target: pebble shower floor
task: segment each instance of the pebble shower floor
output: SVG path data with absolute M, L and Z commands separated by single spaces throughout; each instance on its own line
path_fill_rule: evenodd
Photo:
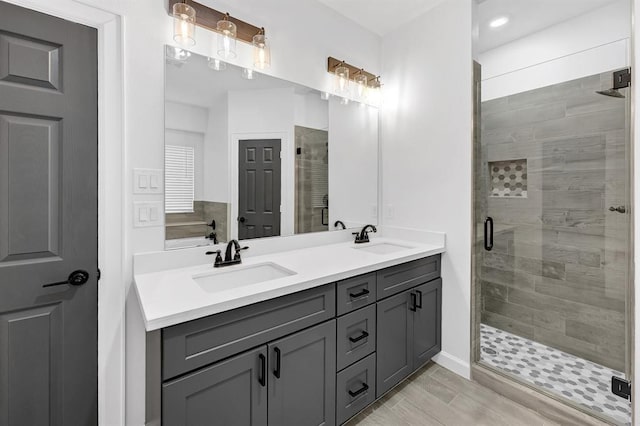
M 612 394 L 610 390 L 611 376 L 625 377 L 622 373 L 558 350 L 489 326 L 481 323 L 481 360 L 494 367 L 520 377 L 524 380 L 563 396 L 579 404 L 613 419 L 618 423 L 625 425 L 631 425 L 631 406 L 630 402 Z

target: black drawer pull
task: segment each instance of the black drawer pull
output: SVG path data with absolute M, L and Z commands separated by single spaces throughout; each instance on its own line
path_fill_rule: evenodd
M 363 383 L 361 388 L 355 391 L 353 391 L 349 390 L 348 392 L 351 397 L 356 397 L 361 394 L 365 392 L 369 389 L 369 386 L 365 383 Z
M 415 312 L 416 312 L 417 305 L 416 294 L 413 292 L 411 292 L 410 295 L 410 305 L 409 307 L 410 311 Z
M 259 379 L 258 379 L 261 386 L 264 387 L 266 386 L 266 356 L 260 352 L 259 356 L 260 362 L 260 374 Z
M 357 293 L 349 293 L 350 297 L 354 299 L 362 297 L 367 295 L 371 292 L 368 289 L 364 288 L 359 292 Z
M 275 346 L 274 351 L 276 355 L 276 366 L 273 372 L 274 376 L 279 379 L 281 375 L 281 352 L 279 348 Z
M 417 308 L 422 309 L 422 292 L 420 290 L 416 290 L 416 294 L 417 293 L 419 297 L 418 296 L 418 301 L 416 305 Z
M 368 332 L 363 330 L 360 336 L 353 338 L 355 337 L 349 337 L 349 340 L 354 343 L 366 338 L 370 335 L 369 334 Z

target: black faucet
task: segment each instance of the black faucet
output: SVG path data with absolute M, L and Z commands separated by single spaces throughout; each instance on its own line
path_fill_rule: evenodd
M 207 224 L 207 227 L 211 227 L 212 228 L 212 232 L 211 232 L 207 235 L 204 237 L 206 238 L 214 242 L 212 243 L 214 244 L 218 244 L 217 233 L 215 232 L 216 228 L 216 224 L 215 220 L 212 220 L 211 224 Z
M 341 226 L 344 231 L 346 228 L 345 224 L 340 220 L 336 220 L 338 221 L 335 221 L 334 226 L 336 228 L 338 228 L 338 226 Z
M 211 255 L 215 254 L 216 256 L 214 263 L 214 267 L 220 267 L 233 265 L 241 263 L 240 251 L 248 249 L 247 245 L 246 247 L 241 247 L 237 240 L 231 240 L 227 245 L 225 252 L 225 256 L 223 261 L 221 254 L 221 250 L 206 252 L 207 255 Z M 235 252 L 232 258 L 232 248 L 235 248 Z
M 370 242 L 367 230 L 370 229 L 373 233 L 377 232 L 377 230 L 375 226 L 369 224 L 364 226 L 360 233 L 353 233 L 354 236 L 355 234 L 355 241 L 353 241 L 357 244 Z

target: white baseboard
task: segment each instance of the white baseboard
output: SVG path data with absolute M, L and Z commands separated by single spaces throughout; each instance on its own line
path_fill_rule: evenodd
M 470 365 L 469 363 L 451 355 L 448 353 L 443 351 L 438 354 L 434 356 L 433 361 L 444 368 L 453 372 L 469 380 L 471 379 L 470 369 Z

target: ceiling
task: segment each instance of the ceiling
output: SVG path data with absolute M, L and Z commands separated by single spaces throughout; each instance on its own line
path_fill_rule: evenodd
M 381 36 L 382 36 L 410 21 L 414 18 L 424 13 L 445 0 L 317 0 L 367 29 Z
M 614 2 L 628 0 L 475 0 L 478 5 L 478 14 L 480 29 L 479 51 L 482 52 L 512 41 Z M 361 26 L 381 36 L 385 35 L 431 9 L 446 0 L 318 0 Z M 496 17 L 506 15 L 511 19 L 508 24 L 498 29 L 490 29 L 487 24 Z
M 531 34 L 612 3 L 616 3 L 621 0 L 479 0 L 475 0 L 479 4 L 478 8 L 479 38 L 477 47 L 479 52 L 483 52 Z M 505 16 L 509 17 L 509 22 L 502 27 L 494 29 L 489 27 L 489 22 L 499 16 Z

